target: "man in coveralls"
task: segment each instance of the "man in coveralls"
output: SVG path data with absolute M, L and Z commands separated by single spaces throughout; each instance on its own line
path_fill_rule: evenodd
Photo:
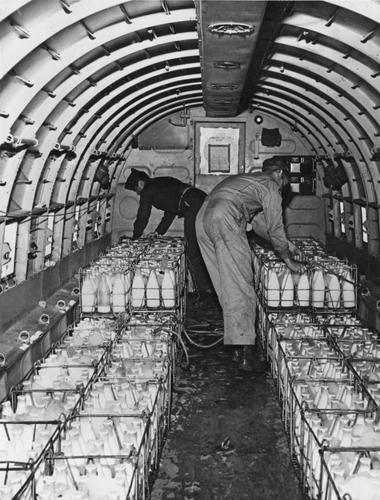
M 144 172 L 132 168 L 124 187 L 137 193 L 140 197 L 139 206 L 136 219 L 134 223 L 133 238 L 141 237 L 149 221 L 152 206 L 165 212 L 153 235 L 165 235 L 176 216 L 184 217 L 184 236 L 186 243 L 186 255 L 194 286 L 200 297 L 210 292 L 210 285 L 207 270 L 204 264 L 199 248 L 196 236 L 195 225 L 196 216 L 206 196 L 206 193 L 173 177 L 163 177 L 151 178 Z
M 283 184 L 282 170 L 287 166 L 281 157 L 273 157 L 264 161 L 262 172 L 240 174 L 226 178 L 213 189 L 206 199 L 198 214 L 196 222 L 196 230 L 200 249 L 223 311 L 224 327 L 224 344 L 235 346 L 233 360 L 241 360 L 240 369 L 258 372 L 266 371 L 266 364 L 259 357 L 256 343 L 255 320 L 256 295 L 254 289 L 252 255 L 246 233 L 247 223 L 251 223 L 254 231 L 271 242 L 276 252 L 284 261 L 292 272 L 299 273 L 303 271 L 303 265 L 290 257 L 300 258 L 300 253 L 296 246 L 287 239 L 283 225 L 281 188 Z

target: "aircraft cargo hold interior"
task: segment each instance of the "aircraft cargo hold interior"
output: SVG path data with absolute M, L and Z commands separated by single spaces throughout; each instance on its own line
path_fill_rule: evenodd
M 380 1 L 135 0 L 0 0 L 0 499 L 141 500 L 192 499 L 211 500 L 377 500 L 380 495 Z

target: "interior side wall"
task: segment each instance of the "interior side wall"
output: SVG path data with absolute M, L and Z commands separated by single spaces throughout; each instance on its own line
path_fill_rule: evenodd
M 57 262 L 55 266 L 36 274 L 29 279 L 10 289 L 6 293 L 0 294 L 0 329 L 5 330 L 21 316 L 34 308 L 40 300 L 44 300 L 65 284 L 81 267 L 85 267 L 110 245 L 111 239 L 109 234 L 104 237 L 89 243 L 79 250 L 70 254 Z

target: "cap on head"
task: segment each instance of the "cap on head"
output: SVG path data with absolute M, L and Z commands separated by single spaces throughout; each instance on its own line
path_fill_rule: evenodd
M 280 156 L 273 156 L 275 157 L 268 158 L 263 162 L 262 169 L 263 172 L 271 172 L 279 170 L 285 170 L 287 169 L 287 165 L 284 159 Z
M 130 190 L 135 190 L 135 189 L 137 185 L 140 180 L 146 181 L 150 177 L 144 171 L 140 171 L 133 168 L 131 168 L 131 172 L 124 185 L 124 188 Z

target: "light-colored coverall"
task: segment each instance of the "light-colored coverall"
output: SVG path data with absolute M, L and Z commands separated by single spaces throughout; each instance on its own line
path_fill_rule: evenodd
M 196 231 L 199 246 L 223 311 L 224 327 L 224 343 L 238 345 L 255 345 L 255 334 L 256 296 L 253 283 L 252 253 L 246 235 L 246 226 L 250 221 L 260 235 L 270 239 L 275 250 L 283 258 L 289 257 L 288 240 L 285 233 L 282 218 L 282 201 L 279 185 L 265 172 L 250 173 L 228 177 L 215 187 L 207 197 L 197 216 Z M 256 224 L 253 218 L 260 213 Z

